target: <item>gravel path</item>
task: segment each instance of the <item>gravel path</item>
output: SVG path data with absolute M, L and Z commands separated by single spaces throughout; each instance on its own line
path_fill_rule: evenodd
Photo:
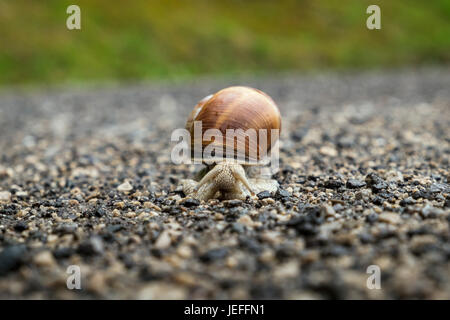
M 450 69 L 423 69 L 387 73 L 333 74 L 301 77 L 291 76 L 233 81 L 205 79 L 183 85 L 141 85 L 113 88 L 72 89 L 41 93 L 1 92 L 0 104 L 0 298 L 179 298 L 208 299 L 287 298 L 375 298 L 450 298 L 450 89 Z M 181 179 L 193 176 L 198 168 L 170 163 L 170 135 L 173 129 L 181 127 L 195 103 L 208 94 L 232 84 L 250 85 L 266 91 L 279 104 L 283 117 L 280 172 L 273 177 L 283 186 L 276 194 L 257 200 L 200 203 L 185 197 L 177 188 Z M 66 289 L 67 268 L 70 264 L 81 267 L 81 290 Z M 381 271 L 381 289 L 369 290 L 366 285 L 369 265 L 377 265 Z

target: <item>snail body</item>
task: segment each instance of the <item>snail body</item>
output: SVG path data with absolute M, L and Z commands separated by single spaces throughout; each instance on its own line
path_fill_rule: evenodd
M 212 95 L 207 96 L 196 105 L 190 114 L 186 123 L 186 128 L 191 136 L 191 149 L 194 150 L 200 146 L 200 153 L 192 152 L 192 158 L 198 160 L 201 156 L 201 161 L 209 165 L 204 175 L 198 182 L 190 179 L 183 181 L 183 190 L 186 195 L 202 200 L 213 198 L 230 199 L 244 199 L 248 196 L 252 196 L 261 191 L 267 190 L 271 192 L 277 191 L 278 183 L 273 179 L 247 178 L 247 173 L 250 166 L 258 164 L 265 159 L 278 138 L 281 127 L 281 116 L 278 108 L 270 96 L 259 90 L 248 87 L 237 86 L 223 89 Z M 212 149 L 214 156 L 221 155 L 220 157 L 215 157 L 209 163 L 203 153 Z M 204 137 L 211 131 L 216 134 L 212 140 Z M 201 134 L 196 136 L 196 125 L 200 125 Z

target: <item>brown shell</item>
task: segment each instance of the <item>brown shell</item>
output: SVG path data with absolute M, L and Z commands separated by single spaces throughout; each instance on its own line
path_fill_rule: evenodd
M 224 156 L 227 145 L 234 150 L 236 155 L 237 143 L 237 139 L 226 139 L 226 129 L 241 129 L 245 132 L 249 129 L 255 129 L 259 141 L 264 137 L 259 135 L 259 129 L 267 129 L 267 152 L 264 152 L 258 141 L 256 153 L 258 159 L 254 159 L 255 150 L 250 150 L 249 138 L 245 138 L 245 162 L 249 163 L 263 159 L 270 150 L 272 146 L 271 141 L 271 129 L 276 129 L 281 130 L 281 116 L 278 108 L 270 96 L 259 90 L 253 88 L 240 86 L 235 86 L 223 89 L 212 95 L 208 96 L 203 99 L 195 106 L 188 119 L 186 125 L 186 129 L 190 131 L 192 151 L 194 148 L 194 121 L 201 121 L 202 125 L 202 131 L 201 140 L 202 150 L 211 143 L 218 143 L 207 140 L 203 140 L 203 136 L 206 130 L 211 129 L 219 129 L 223 136 L 223 140 L 222 144 Z M 243 136 L 237 132 L 237 136 Z

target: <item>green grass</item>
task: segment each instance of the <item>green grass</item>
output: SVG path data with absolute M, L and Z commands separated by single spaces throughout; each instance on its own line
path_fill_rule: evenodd
M 450 0 L 394 0 L 377 1 L 373 0 L 321 1 L 317 0 L 289 1 L 248 0 L 200 1 L 163 0 L 159 1 L 59 0 L 0 0 L 0 85 L 41 85 L 93 81 L 125 81 L 156 78 L 171 79 L 207 74 L 229 75 L 247 73 L 264 73 L 276 71 L 302 71 L 307 70 L 388 67 L 433 64 L 447 64 L 450 60 Z M 369 31 L 365 26 L 366 9 L 369 4 L 378 4 L 381 8 L 382 30 Z M 81 7 L 82 30 L 70 31 L 66 29 L 66 7 L 74 2 Z

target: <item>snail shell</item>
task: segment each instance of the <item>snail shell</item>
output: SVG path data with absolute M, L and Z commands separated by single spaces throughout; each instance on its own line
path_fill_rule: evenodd
M 272 140 L 272 129 L 276 129 L 281 130 L 281 116 L 277 106 L 270 96 L 259 90 L 253 88 L 240 86 L 235 86 L 223 89 L 212 95 L 207 96 L 196 105 L 189 116 L 186 125 L 186 129 L 190 132 L 191 138 L 191 150 L 193 150 L 195 142 L 202 146 L 202 153 L 206 146 L 212 143 L 216 146 L 223 148 L 223 154 L 225 157 L 226 147 L 234 151 L 234 158 L 248 164 L 256 163 L 266 157 L 279 135 L 279 130 L 277 135 Z M 230 139 L 226 138 L 227 129 L 234 129 L 237 137 L 245 140 L 245 159 L 237 159 L 238 138 Z M 223 137 L 222 141 L 209 140 L 203 139 L 205 131 L 209 129 L 218 129 L 221 133 Z M 245 133 L 249 129 L 254 129 L 257 135 L 257 143 L 250 143 L 249 138 Z M 201 121 L 202 126 L 201 137 L 194 135 L 194 121 Z M 260 129 L 265 129 L 266 135 L 260 134 Z M 263 139 L 267 139 L 266 144 L 262 143 Z

